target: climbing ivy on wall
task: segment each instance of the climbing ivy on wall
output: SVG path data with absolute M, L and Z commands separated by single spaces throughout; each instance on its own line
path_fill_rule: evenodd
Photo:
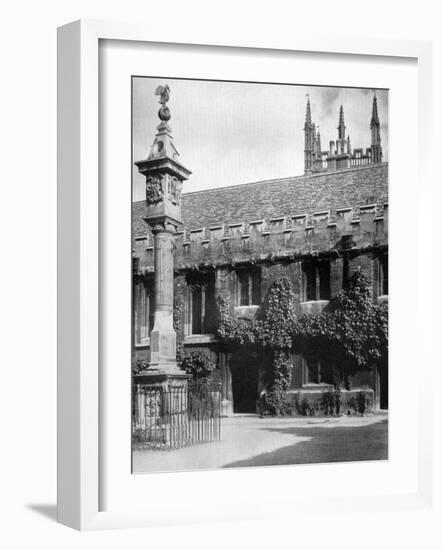
M 294 324 L 293 347 L 295 352 L 319 360 L 322 365 L 322 374 L 324 381 L 331 383 L 338 387 L 342 384 L 349 388 L 349 378 L 359 370 L 367 370 L 375 367 L 386 368 L 388 351 L 388 309 L 385 303 L 377 304 L 372 301 L 370 280 L 363 272 L 357 271 L 350 279 L 348 289 L 340 291 L 331 301 L 322 313 L 315 315 L 304 315 Z
M 372 301 L 370 279 L 359 270 L 350 279 L 348 288 L 339 292 L 321 314 L 305 314 L 297 320 L 295 306 L 295 297 L 290 281 L 285 277 L 275 280 L 270 287 L 254 323 L 237 319 L 228 295 L 224 294 L 217 297 L 219 320 L 217 335 L 226 347 L 234 352 L 237 347 L 245 345 L 260 353 L 264 359 L 266 379 L 268 408 L 272 414 L 284 414 L 287 408 L 286 393 L 291 381 L 292 353 L 298 353 L 321 362 L 323 381 L 333 384 L 338 390 L 343 384 L 349 388 L 349 378 L 358 371 L 376 367 L 380 369 L 387 368 L 388 346 L 388 309 L 385 303 L 377 304 Z
M 258 340 L 263 347 L 274 350 L 290 350 L 292 346 L 292 335 L 296 320 L 295 297 L 290 281 L 285 276 L 274 281 L 271 285 L 264 299 L 263 304 L 257 316 L 256 331 Z
M 180 296 L 176 296 L 174 300 L 174 306 L 173 323 L 174 329 L 176 333 L 176 359 L 179 366 L 184 358 L 184 299 Z
M 226 347 L 233 349 L 239 346 L 250 346 L 255 344 L 255 332 L 253 323 L 244 319 L 239 319 L 235 316 L 233 306 L 227 293 L 222 293 L 216 297 L 216 303 L 218 315 L 218 327 L 216 332 L 218 337 Z
M 201 350 L 191 351 L 191 352 L 183 357 L 181 366 L 188 374 L 192 375 L 194 381 L 208 380 L 215 367 L 215 365 L 206 351 Z
M 272 283 L 266 295 L 262 306 L 258 314 L 258 319 L 255 326 L 256 340 L 265 353 L 266 381 L 268 390 L 267 401 L 270 412 L 274 414 L 284 414 L 287 407 L 286 392 L 290 386 L 292 370 L 292 336 L 296 320 L 295 297 L 290 280 L 283 276 Z
M 235 316 L 229 297 L 225 294 L 218 296 L 217 301 L 219 316 L 219 326 L 217 334 L 224 344 L 235 352 L 235 348 L 246 345 L 263 354 L 266 373 L 266 383 L 268 390 L 267 402 L 270 412 L 274 414 L 283 414 L 286 407 L 286 391 L 290 386 L 292 364 L 291 355 L 293 327 L 296 319 L 295 304 L 295 298 L 290 281 L 286 278 L 280 278 L 271 285 L 257 316 L 257 322 L 238 320 Z

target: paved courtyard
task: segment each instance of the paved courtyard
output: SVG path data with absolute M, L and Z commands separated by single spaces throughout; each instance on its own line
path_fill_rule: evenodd
M 362 460 L 388 460 L 388 418 L 387 413 L 363 417 L 315 418 L 310 417 L 268 418 L 261 419 L 254 415 L 239 415 L 222 419 L 222 440 L 171 451 L 162 451 L 142 450 L 134 452 L 134 473 L 255 466 L 355 461 Z

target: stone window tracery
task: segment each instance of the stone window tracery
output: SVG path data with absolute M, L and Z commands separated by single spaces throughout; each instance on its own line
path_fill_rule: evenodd
M 237 271 L 237 306 L 245 306 L 260 305 L 261 301 L 261 270 L 257 268 L 252 270 L 243 269 Z
M 321 383 L 321 367 L 319 361 L 315 359 L 308 358 L 303 360 L 304 364 L 305 373 L 304 374 L 304 384 L 317 384 Z
M 308 301 L 329 300 L 331 296 L 330 283 L 330 260 L 313 260 L 307 260 L 303 263 L 304 301 Z
M 215 292 L 215 277 L 213 273 L 201 274 L 189 275 L 187 278 L 187 284 L 186 317 L 187 335 L 200 334 L 214 334 L 216 319 Z
M 146 344 L 153 326 L 154 320 L 154 311 L 153 288 L 152 281 L 141 280 L 136 283 L 134 290 L 134 299 L 135 303 L 134 312 L 134 333 L 135 343 L 141 345 Z
M 379 257 L 379 295 L 388 295 L 388 253 L 386 252 Z

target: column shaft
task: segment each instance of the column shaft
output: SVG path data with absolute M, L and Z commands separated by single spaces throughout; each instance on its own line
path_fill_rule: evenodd
M 151 335 L 151 343 L 150 347 L 151 357 L 150 361 L 151 365 L 164 370 L 176 369 L 176 335 L 173 324 L 173 303 L 174 281 L 173 250 L 174 244 L 173 235 L 171 230 L 160 230 L 154 227 L 153 229 L 154 237 L 154 259 L 155 281 L 155 298 L 154 325 Z
M 173 260 L 173 235 L 169 232 L 157 232 L 154 237 L 154 258 L 155 280 L 155 323 L 157 320 L 157 313 L 161 311 L 173 313 L 173 287 L 174 283 Z

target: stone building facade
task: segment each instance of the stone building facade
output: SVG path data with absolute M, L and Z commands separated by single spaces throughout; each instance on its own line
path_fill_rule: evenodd
M 363 270 L 371 279 L 374 301 L 388 300 L 388 164 L 382 161 L 377 103 L 374 97 L 371 125 L 371 147 L 367 149 L 362 162 L 355 162 L 359 150 L 350 151 L 350 139 L 344 133 L 343 109 L 340 110 L 339 138 L 321 170 L 318 163 L 319 137 L 316 145 L 317 157 L 311 155 L 312 135 L 306 143 L 304 176 L 271 180 L 182 194 L 183 228 L 175 234 L 174 269 L 174 294 L 183 301 L 184 352 L 202 348 L 209 351 L 217 365 L 216 374 L 222 384 L 223 411 L 226 415 L 235 412 L 254 412 L 260 385 L 257 357 L 249 361 L 243 357 L 240 364 L 235 356 L 225 353 L 216 337 L 216 295 L 228 292 L 238 318 L 253 319 L 269 286 L 279 277 L 286 276 L 291 281 L 296 297 L 297 314 L 321 311 L 332 297 L 342 288 L 355 270 Z M 146 201 L 133 202 L 133 312 L 134 356 L 140 359 L 149 359 L 150 336 L 153 320 L 153 237 L 144 221 Z M 292 391 L 322 389 L 321 365 L 311 366 L 302 356 L 293 356 Z M 377 406 L 387 409 L 387 375 L 370 372 L 354 376 L 353 387 L 372 388 L 375 392 Z M 306 136 L 313 128 L 308 100 L 305 129 Z

